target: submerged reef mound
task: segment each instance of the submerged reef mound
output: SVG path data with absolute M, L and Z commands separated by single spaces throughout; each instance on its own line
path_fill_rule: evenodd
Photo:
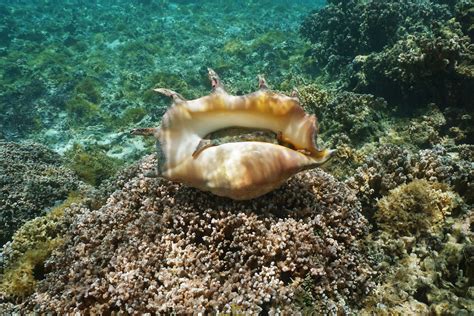
M 62 160 L 60 156 L 46 147 L 38 144 L 20 144 L 0 141 L 0 246 L 8 241 L 16 230 L 27 221 L 43 214 L 56 203 L 66 199 L 68 193 L 78 188 L 79 181 L 73 172 L 62 166 Z
M 305 296 L 312 298 L 315 309 L 321 312 L 355 306 L 374 286 L 371 280 L 375 272 L 362 243 L 368 232 L 368 224 L 360 212 L 360 205 L 354 193 L 342 183 L 319 169 L 303 172 L 290 179 L 282 188 L 254 200 L 238 202 L 218 197 L 160 179 L 145 178 L 144 174 L 154 169 L 157 157 L 148 155 L 125 186 L 110 196 L 105 205 L 97 211 L 82 207 L 70 208 L 72 222 L 64 244 L 45 265 L 46 275 L 34 294 L 27 299 L 21 308 L 25 311 L 68 313 L 68 312 L 97 313 L 123 312 L 127 313 L 162 312 L 191 313 L 225 311 L 260 312 L 295 311 L 297 298 L 305 279 L 311 281 L 312 286 L 305 288 Z
M 441 183 L 418 179 L 406 184 L 404 184 L 390 191 L 388 195 L 379 200 L 377 204 L 378 209 L 375 215 L 376 220 L 382 230 L 390 232 L 394 235 L 407 236 L 412 236 L 421 233 L 431 232 L 432 233 L 437 232 L 445 219 L 459 203 L 460 197 L 449 190 L 449 186 Z
M 368 93 L 384 97 L 387 101 L 402 105 L 417 105 L 435 102 L 442 108 L 450 106 L 464 108 L 469 108 L 473 101 L 474 73 L 473 69 L 474 53 L 472 42 L 472 3 L 461 0 L 444 3 L 426 0 L 418 1 L 405 0 L 401 1 L 352 0 L 348 1 L 329 1 L 327 6 L 308 15 L 301 26 L 300 32 L 313 46 L 305 53 L 312 62 L 319 65 L 319 70 L 328 75 L 330 80 L 338 81 L 339 85 L 357 92 Z
M 408 183 L 416 179 L 423 179 L 433 182 L 441 182 L 450 186 L 469 204 L 474 203 L 474 159 L 474 145 L 464 145 L 454 146 L 449 149 L 440 145 L 413 153 L 401 146 L 393 145 L 382 145 L 376 153 L 366 158 L 365 162 L 356 170 L 353 176 L 346 180 L 346 184 L 355 190 L 367 214 L 373 212 L 376 208 L 377 199 L 387 195 L 390 190 L 394 189 L 400 185 Z
M 416 30 L 427 30 L 433 21 L 449 17 L 449 11 L 447 6 L 436 4 L 429 0 L 415 1 L 408 0 L 396 1 L 392 0 L 388 1 L 368 0 L 370 1 L 352 0 L 346 1 L 330 0 L 326 6 L 309 14 L 302 23 L 300 30 L 301 35 L 309 40 L 314 44 L 310 52 L 312 57 L 318 62 L 322 63 L 329 72 L 336 72 L 352 61 L 354 57 L 382 50 L 385 46 L 394 44 L 399 37 L 408 32 Z

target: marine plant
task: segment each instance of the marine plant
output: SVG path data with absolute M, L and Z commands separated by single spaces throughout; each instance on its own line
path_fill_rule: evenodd
M 83 146 L 77 143 L 64 154 L 67 161 L 67 165 L 84 181 L 92 185 L 97 185 L 106 179 L 114 175 L 123 164 L 122 160 L 108 156 L 105 151 L 98 146 Z
M 101 100 L 101 95 L 100 91 L 101 91 L 99 83 L 97 80 L 90 77 L 86 77 L 83 79 L 75 86 L 74 91 L 76 95 L 80 95 L 90 102 L 95 104 L 99 104 Z
M 16 231 L 6 253 L 2 254 L 7 257 L 6 263 L 2 268 L 3 271 L 0 286 L 0 292 L 8 297 L 23 298 L 33 292 L 38 281 L 43 278 L 44 270 L 44 262 L 56 248 L 63 244 L 62 233 L 64 218 L 64 211 L 74 203 L 80 202 L 84 198 L 77 193 L 71 192 L 66 200 L 61 204 L 53 208 L 45 215 L 34 219 L 27 222 Z
M 83 97 L 79 95 L 77 95 L 68 100 L 66 104 L 66 110 L 70 119 L 70 124 L 74 126 L 79 126 L 87 124 L 91 124 L 94 122 L 99 122 L 101 118 L 101 111 L 99 106 L 89 101 Z
M 127 108 L 123 113 L 120 118 L 120 125 L 128 125 L 132 123 L 137 123 L 147 115 L 147 112 L 145 108 L 141 107 L 135 107 L 131 108 Z

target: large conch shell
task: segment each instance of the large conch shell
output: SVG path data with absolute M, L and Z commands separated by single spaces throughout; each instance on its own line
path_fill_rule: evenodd
M 288 178 L 302 170 L 313 168 L 322 164 L 330 158 L 332 151 L 318 149 L 315 144 L 316 128 L 316 117 L 305 113 L 296 95 L 291 97 L 269 90 L 263 77 L 259 77 L 259 90 L 251 94 L 236 96 L 226 93 L 218 76 L 213 70 L 209 68 L 209 76 L 213 89 L 212 94 L 193 100 L 186 100 L 176 92 L 160 88 L 154 90 L 173 98 L 173 104 L 163 116 L 161 127 L 135 129 L 131 133 L 135 135 L 150 135 L 156 137 L 159 165 L 156 172 L 158 176 L 222 196 L 238 200 L 252 199 L 269 192 L 283 184 Z M 242 128 L 274 132 L 277 142 L 270 142 L 247 140 L 237 141 L 213 145 L 206 144 L 206 137 L 217 131 L 225 131 L 229 128 Z

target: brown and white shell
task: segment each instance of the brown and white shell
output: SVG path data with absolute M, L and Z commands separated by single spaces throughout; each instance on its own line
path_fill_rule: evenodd
M 157 171 L 158 175 L 164 178 L 219 195 L 238 200 L 243 200 L 255 198 L 271 191 L 283 184 L 288 178 L 302 170 L 319 166 L 330 158 L 332 150 L 320 150 L 316 147 L 315 140 L 317 129 L 315 116 L 306 114 L 296 96 L 288 96 L 269 90 L 262 76 L 259 80 L 259 91 L 240 96 L 229 95 L 224 89 L 218 76 L 213 70 L 209 69 L 209 76 L 213 89 L 212 94 L 193 100 L 186 100 L 176 92 L 166 89 L 154 90 L 173 98 L 173 104 L 164 115 L 160 127 L 136 129 L 131 132 L 135 135 L 153 135 L 157 140 L 157 149 L 160 162 Z M 240 141 L 221 144 L 198 149 L 204 137 L 214 132 L 235 127 L 273 131 L 278 137 L 278 144 L 259 141 Z

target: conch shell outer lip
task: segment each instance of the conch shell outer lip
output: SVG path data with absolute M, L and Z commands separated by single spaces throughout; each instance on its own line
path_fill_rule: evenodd
M 160 128 L 135 129 L 131 134 L 152 135 L 157 139 L 157 148 L 159 159 L 158 173 L 161 177 L 219 195 L 238 200 L 243 200 L 255 198 L 271 191 L 283 184 L 288 178 L 302 170 L 316 167 L 329 159 L 333 151 L 327 150 L 319 150 L 316 146 L 317 121 L 315 116 L 305 113 L 296 96 L 288 96 L 269 90 L 263 77 L 258 78 L 260 89 L 250 94 L 239 96 L 230 95 L 225 91 L 219 78 L 213 70 L 209 69 L 209 75 L 214 91 L 206 96 L 192 100 L 186 100 L 180 95 L 172 90 L 160 88 L 154 90 L 173 98 L 173 104 L 163 116 Z M 270 130 L 279 135 L 280 144 L 252 141 L 226 143 L 206 148 L 197 155 L 194 154 L 203 137 L 213 132 L 231 127 L 238 127 Z

